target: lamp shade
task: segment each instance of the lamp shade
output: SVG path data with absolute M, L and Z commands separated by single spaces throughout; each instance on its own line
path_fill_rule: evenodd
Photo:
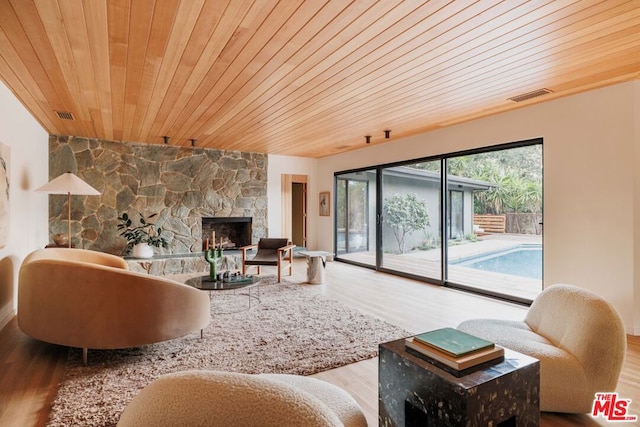
M 100 195 L 100 192 L 88 184 L 71 172 L 68 172 L 61 175 L 35 190 L 35 191 L 44 192 L 51 194 L 62 194 L 85 195 Z

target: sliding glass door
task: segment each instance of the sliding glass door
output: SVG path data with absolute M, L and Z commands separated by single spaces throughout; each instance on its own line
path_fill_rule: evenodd
M 441 244 L 440 209 L 441 193 L 440 160 L 427 162 L 422 162 L 382 168 L 382 210 L 381 244 L 382 248 L 381 269 L 394 271 L 405 275 L 423 277 L 440 280 L 442 276 L 441 259 Z
M 475 185 L 462 204 L 470 216 L 463 221 L 466 225 L 460 233 L 451 233 L 448 247 L 447 280 L 451 283 L 494 294 L 507 295 L 518 299 L 534 300 L 542 288 L 542 145 L 538 144 L 496 151 L 458 156 L 447 159 L 448 188 L 456 187 L 456 181 L 464 181 Z M 451 199 L 448 215 L 454 217 L 454 198 Z
M 346 173 L 336 177 L 336 240 L 337 256 L 358 264 L 376 266 L 376 208 L 375 204 L 376 196 L 376 170 L 366 170 L 350 173 Z
M 477 150 L 456 153 L 425 159 L 336 174 L 336 249 L 337 259 L 429 282 L 524 302 L 534 300 L 542 288 L 542 140 L 534 140 Z

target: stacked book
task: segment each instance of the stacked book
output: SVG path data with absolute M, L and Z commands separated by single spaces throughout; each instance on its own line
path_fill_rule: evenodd
M 223 277 L 223 282 L 226 283 L 249 283 L 253 282 L 252 276 L 247 275 L 243 275 L 238 273 L 239 274 L 232 274 L 225 277 Z
M 437 361 L 436 365 L 440 364 L 457 371 L 466 371 L 479 365 L 502 360 L 504 356 L 504 348 L 494 343 L 452 328 L 444 328 L 405 338 L 405 347 L 413 353 L 431 362 Z

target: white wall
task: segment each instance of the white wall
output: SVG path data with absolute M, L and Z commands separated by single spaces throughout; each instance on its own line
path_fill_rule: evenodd
M 640 81 L 633 82 L 633 93 L 634 99 L 632 113 L 633 129 L 634 151 L 632 156 L 633 160 L 634 179 L 633 228 L 633 237 L 634 287 L 634 295 L 630 300 L 635 308 L 634 315 L 634 335 L 640 335 L 639 318 L 640 320 L 640 195 L 637 193 L 640 188 Z
M 16 304 L 18 270 L 23 258 L 30 252 L 37 248 L 41 248 L 48 243 L 48 197 L 44 194 L 32 191 L 48 181 L 48 135 L 4 84 L 0 83 L 0 141 L 10 147 L 10 193 L 10 229 L 7 245 L 0 250 L 0 329 L 9 320 L 15 310 Z
M 317 167 L 320 188 L 331 188 L 334 172 L 461 150 L 542 137 L 544 141 L 544 282 L 546 286 L 559 282 L 572 283 L 598 293 L 614 304 L 624 319 L 628 333 L 640 336 L 640 263 L 636 250 L 640 248 L 640 82 L 629 82 L 516 110 L 434 131 L 424 134 L 321 159 Z M 333 246 L 333 233 L 319 233 L 318 249 L 331 250 Z M 332 226 L 331 217 L 323 217 L 318 220 L 319 227 Z
M 302 175 L 307 175 L 308 212 L 307 227 L 307 247 L 314 250 L 317 246 L 319 226 L 317 226 L 318 212 L 318 203 L 319 191 L 327 191 L 332 190 L 331 185 L 318 188 L 318 159 L 276 155 L 268 155 L 268 187 L 267 191 L 268 201 L 268 234 L 272 237 L 282 236 L 282 204 L 281 189 L 282 176 L 287 174 Z

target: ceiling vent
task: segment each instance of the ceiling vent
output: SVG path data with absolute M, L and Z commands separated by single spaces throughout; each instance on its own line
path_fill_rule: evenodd
M 537 97 L 549 94 L 549 93 L 553 93 L 553 91 L 545 88 L 541 89 L 515 96 L 507 99 L 516 102 L 521 102 Z
M 61 111 L 55 111 L 57 115 L 60 119 L 67 120 L 73 120 L 75 119 L 72 113 L 71 112 Z

